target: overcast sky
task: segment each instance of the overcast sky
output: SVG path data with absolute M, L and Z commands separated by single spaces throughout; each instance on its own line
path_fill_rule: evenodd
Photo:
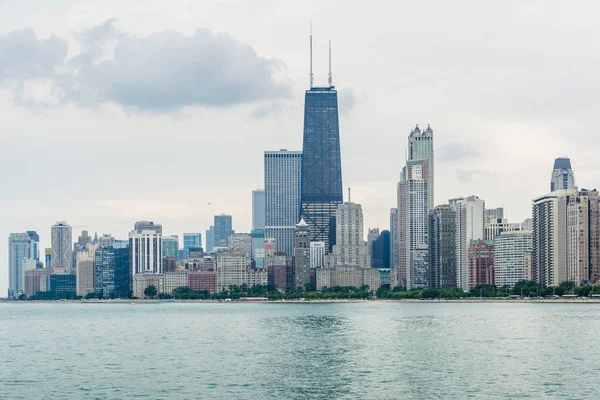
M 570 156 L 578 187 L 594 188 L 599 181 L 598 95 L 600 91 L 598 6 L 593 1 L 376 1 L 286 1 L 264 0 L 182 1 L 0 0 L 0 237 L 8 238 L 10 232 L 39 231 L 43 247 L 49 247 L 51 224 L 62 219 L 74 226 L 74 240 L 82 229 L 125 238 L 136 220 L 147 219 L 162 223 L 166 235 L 198 230 L 204 234 L 214 214 L 231 213 L 236 231 L 248 231 L 251 226 L 251 190 L 263 185 L 263 150 L 302 150 L 303 95 L 308 85 L 308 30 L 312 19 L 314 39 L 314 68 L 316 85 L 327 83 L 327 41 L 331 37 L 333 48 L 333 78 L 340 94 L 340 127 L 344 187 L 352 187 L 352 200 L 363 205 L 366 226 L 389 229 L 389 209 L 396 204 L 396 185 L 404 159 L 407 136 L 416 124 L 433 127 L 436 159 L 435 204 L 441 204 L 454 197 L 476 194 L 485 200 L 487 207 L 504 206 L 509 221 L 519 222 L 531 214 L 531 199 L 548 191 L 554 157 Z M 7 295 L 7 245 L 0 246 L 0 294 Z

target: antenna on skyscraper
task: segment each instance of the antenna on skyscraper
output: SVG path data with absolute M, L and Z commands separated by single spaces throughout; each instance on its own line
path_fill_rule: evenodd
M 329 39 L 329 68 L 328 81 L 330 89 L 332 87 L 333 87 L 332 81 L 332 77 L 331 60 L 331 39 Z
M 313 66 L 312 47 L 312 22 L 311 20 L 310 27 L 310 75 L 310 89 L 312 89 L 313 85 L 313 80 L 314 82 L 313 75 L 313 71 L 312 64 Z

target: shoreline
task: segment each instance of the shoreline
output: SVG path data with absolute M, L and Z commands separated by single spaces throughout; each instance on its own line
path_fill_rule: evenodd
M 600 298 L 544 299 L 487 299 L 475 298 L 473 299 L 326 299 L 304 300 L 236 300 L 226 301 L 222 300 L 168 299 L 106 299 L 100 300 L 96 299 L 92 300 L 35 300 L 15 301 L 1 300 L 0 304 L 38 304 L 42 303 L 93 304 L 142 304 L 195 303 L 200 304 L 204 303 L 213 304 L 283 304 L 288 303 L 292 304 L 321 303 L 423 303 L 427 304 L 444 303 L 535 303 L 551 304 L 554 303 L 600 304 Z

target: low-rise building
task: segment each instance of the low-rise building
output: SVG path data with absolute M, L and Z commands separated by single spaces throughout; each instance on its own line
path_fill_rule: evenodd
M 212 294 L 217 293 L 217 274 L 216 270 L 207 271 L 200 270 L 189 272 L 188 276 L 190 289 L 198 291 L 207 291 Z
M 146 297 L 144 293 L 145 289 L 149 287 L 149 286 L 153 286 L 157 289 L 157 293 L 164 293 L 164 274 L 142 273 L 144 274 L 135 274 L 133 277 L 133 296 L 137 298 L 144 298 Z
M 184 271 L 178 271 L 168 272 L 164 273 L 164 288 L 162 293 L 168 294 L 172 294 L 173 290 L 182 287 L 189 287 L 188 271 L 182 270 Z
M 349 266 L 340 266 L 333 268 L 316 268 L 316 284 L 317 290 L 322 290 L 323 288 L 340 287 L 345 287 L 350 286 L 355 287 L 368 286 L 370 291 L 376 291 L 380 286 L 381 279 L 379 269 L 375 268 L 361 268 Z

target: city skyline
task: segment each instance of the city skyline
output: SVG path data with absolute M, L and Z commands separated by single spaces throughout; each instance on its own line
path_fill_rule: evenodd
M 587 154 L 580 141 L 565 137 L 566 131 L 586 132 L 596 122 L 592 113 L 565 103 L 563 109 L 554 102 L 560 96 L 583 100 L 596 89 L 580 87 L 574 77 L 561 79 L 552 91 L 544 88 L 560 72 L 559 66 L 540 76 L 536 66 L 548 57 L 530 53 L 526 61 L 513 55 L 500 71 L 507 81 L 499 81 L 485 71 L 485 54 L 462 65 L 459 57 L 481 52 L 496 43 L 525 52 L 534 45 L 531 39 L 523 41 L 519 31 L 497 37 L 475 36 L 469 45 L 457 45 L 462 31 L 454 31 L 448 41 L 459 50 L 455 59 L 430 37 L 411 37 L 414 43 L 399 42 L 400 49 L 415 56 L 401 62 L 386 53 L 403 33 L 397 30 L 419 31 L 410 20 L 406 27 L 390 28 L 391 21 L 381 17 L 378 29 L 358 41 L 350 23 L 342 20 L 338 26 L 328 26 L 324 18 L 315 18 L 316 3 L 308 3 L 302 12 L 290 5 L 281 11 L 280 38 L 270 32 L 258 33 L 252 23 L 260 12 L 269 15 L 269 6 L 262 2 L 250 16 L 235 18 L 237 27 L 226 19 L 223 8 L 202 14 L 196 8 L 183 11 L 199 17 L 177 25 L 152 7 L 147 8 L 151 24 L 138 25 L 124 9 L 114 6 L 111 15 L 91 15 L 69 2 L 60 12 L 40 3 L 39 7 L 26 7 L 10 1 L 0 4 L 0 41 L 31 40 L 30 36 L 10 36 L 10 32 L 33 28 L 39 46 L 52 45 L 44 41 L 54 32 L 57 41 L 77 41 L 84 30 L 103 26 L 94 33 L 117 36 L 119 32 L 143 37 L 172 28 L 186 38 L 193 37 L 196 28 L 205 27 L 215 32 L 228 32 L 236 40 L 249 45 L 264 59 L 277 58 L 286 64 L 289 94 L 280 98 L 260 97 L 226 108 L 200 102 L 158 111 L 115 100 L 92 111 L 82 97 L 66 106 L 49 107 L 35 106 L 30 92 L 13 98 L 12 86 L 0 84 L 0 104 L 6 112 L 1 123 L 3 180 L 7 185 L 2 199 L 1 236 L 33 229 L 40 234 L 40 248 L 50 247 L 49 226 L 64 219 L 74 226 L 86 225 L 89 232 L 110 233 L 116 238 L 126 240 L 132 221 L 148 219 L 162 222 L 166 235 L 207 230 L 214 215 L 233 214 L 235 231 L 251 232 L 251 190 L 262 184 L 262 150 L 283 148 L 301 149 L 302 93 L 306 86 L 308 20 L 313 17 L 315 40 L 315 84 L 320 85 L 326 81 L 327 38 L 332 37 L 336 84 L 340 92 L 340 125 L 345 189 L 351 186 L 354 200 L 363 206 L 366 227 L 389 228 L 389 209 L 395 206 L 395 184 L 404 161 L 405 138 L 414 123 L 430 122 L 436 129 L 436 206 L 454 197 L 476 195 L 492 206 L 505 206 L 507 218 L 514 223 L 531 216 L 531 200 L 547 192 L 553 159 L 570 155 L 579 188 L 593 189 L 599 161 Z M 152 181 L 136 170 L 127 179 L 126 168 L 142 133 L 160 143 L 165 133 L 175 131 L 181 136 L 171 161 L 171 169 L 160 190 L 152 190 Z M 536 27 L 556 49 L 547 53 L 575 55 L 581 67 L 591 61 L 583 50 L 552 39 L 558 14 L 562 20 L 576 17 L 558 5 L 544 14 L 549 21 L 520 9 L 518 26 Z M 208 147 L 229 146 L 236 162 L 192 156 L 205 140 Z M 473 4 L 475 31 L 486 32 L 490 17 L 479 5 Z M 0 247 L 0 293 L 6 293 L 7 248 Z M 191 186 L 192 171 L 209 170 L 213 164 L 219 173 L 203 174 L 202 189 Z M 386 61 L 357 66 L 352 62 L 360 52 L 369 60 L 385 56 Z M 447 23 L 427 14 L 435 35 L 446 30 Z M 144 152 L 161 160 L 163 148 L 146 142 Z M 19 160 L 32 160 L 21 174 L 7 173 Z M 161 161 L 145 171 L 150 175 L 170 169 Z M 521 108 L 510 93 L 523 96 L 534 106 Z M 85 194 L 72 182 L 95 181 Z M 389 30 L 389 38 L 374 46 L 379 31 Z M 78 17 L 78 23 L 63 23 L 67 11 Z M 448 64 L 428 63 L 441 55 L 450 57 Z M 424 17 L 424 6 L 412 5 L 411 12 Z M 364 10 L 352 4 L 348 12 L 358 14 Z M 506 84 L 506 91 L 494 91 L 499 84 Z M 584 96 L 568 96 L 576 88 Z M 57 161 L 54 153 L 68 148 Z M 211 138 L 197 132 L 215 131 Z M 569 128 L 573 120 L 579 121 L 577 129 Z M 564 29 L 556 29 L 556 35 L 563 37 Z M 523 68 L 509 73 L 511 65 Z M 67 143 L 81 145 L 76 148 L 63 146 Z M 466 74 L 476 65 L 476 74 Z M 102 24 L 115 16 L 116 22 Z M 452 113 L 443 109 L 452 104 Z M 252 144 L 242 143 L 252 136 Z M 89 154 L 81 148 L 94 148 Z

